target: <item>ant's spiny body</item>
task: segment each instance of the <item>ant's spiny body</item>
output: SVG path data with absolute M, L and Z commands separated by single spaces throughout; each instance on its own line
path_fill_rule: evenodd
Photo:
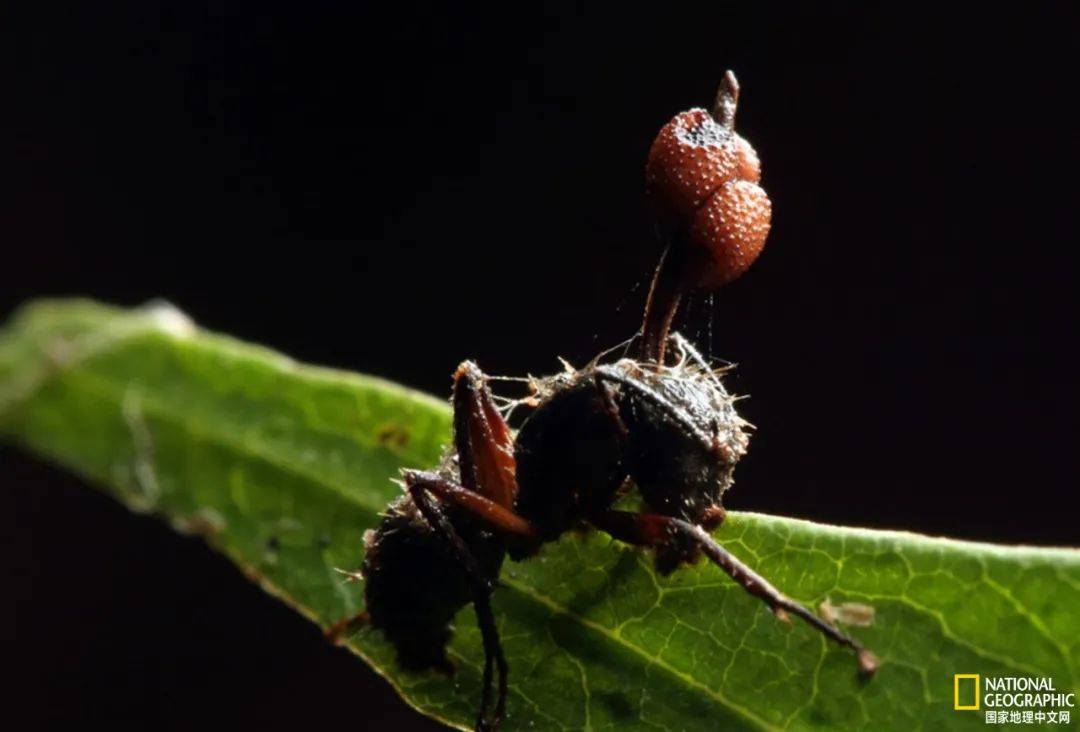
M 762 249 L 770 216 L 768 198 L 760 187 L 757 154 L 732 130 L 738 87 L 728 71 L 712 114 L 699 109 L 680 114 L 662 130 L 650 153 L 647 174 L 650 196 L 676 231 L 653 279 L 637 358 L 598 359 L 583 368 L 534 381 L 530 412 L 515 436 L 501 414 L 479 368 L 467 360 L 454 373 L 454 445 L 439 467 L 431 471 L 403 470 L 405 494 L 391 505 L 379 527 L 365 538 L 367 550 L 362 568 L 368 610 L 360 617 L 383 631 L 396 647 L 401 664 L 414 669 L 451 667 L 444 654 L 453 616 L 471 601 L 477 613 L 486 658 L 477 729 L 497 728 L 505 710 L 508 670 L 489 601 L 505 555 L 523 561 L 568 531 L 589 525 L 629 544 L 654 549 L 658 571 L 666 574 L 704 555 L 780 616 L 796 615 L 833 640 L 856 651 L 863 673 L 873 673 L 878 661 L 862 645 L 790 599 L 714 541 L 708 533 L 723 521 L 722 495 L 731 484 L 734 467 L 748 447 L 747 429 L 718 375 L 691 344 L 669 328 L 684 287 L 716 287 L 740 275 Z M 613 503 L 635 485 L 646 508 L 641 514 L 613 509 Z M 336 638 L 355 621 L 346 619 L 330 629 Z M 492 712 L 492 683 L 497 669 L 497 694 Z

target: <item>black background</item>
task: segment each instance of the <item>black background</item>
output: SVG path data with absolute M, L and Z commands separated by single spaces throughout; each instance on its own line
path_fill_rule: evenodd
M 737 70 L 743 89 L 738 129 L 758 148 L 775 214 L 769 245 L 751 272 L 715 297 L 712 351 L 740 364 L 731 381 L 758 433 L 727 502 L 730 508 L 1003 542 L 1075 545 L 1076 335 L 1076 24 L 1059 3 L 1008 16 L 981 4 L 946 18 L 936 6 L 720 6 L 470 9 L 378 4 L 258 3 L 248 7 L 140 2 L 120 9 L 45 10 L 7 19 L 2 47 L 0 316 L 33 295 L 84 294 L 127 305 L 165 296 L 206 326 L 281 349 L 304 360 L 378 374 L 442 395 L 457 361 L 471 356 L 490 372 L 517 374 L 555 369 L 557 354 L 578 362 L 633 333 L 659 247 L 642 197 L 642 164 L 652 136 L 675 111 L 708 102 L 725 67 Z M 29 727 L 78 726 L 93 721 L 152 729 L 232 722 L 269 730 L 336 720 L 362 728 L 429 729 L 372 672 L 322 640 L 318 630 L 256 589 L 196 540 L 179 538 L 153 519 L 137 518 L 61 471 L 6 446 L 0 452 L 0 576 L 5 586 L 0 657 L 17 678 L 3 707 Z M 682 326 L 700 339 L 707 334 L 707 304 L 700 299 Z

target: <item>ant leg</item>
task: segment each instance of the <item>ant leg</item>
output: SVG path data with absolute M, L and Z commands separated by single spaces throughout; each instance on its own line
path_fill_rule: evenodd
M 700 527 L 680 519 L 653 514 L 638 514 L 622 511 L 606 511 L 592 517 L 592 523 L 615 538 L 634 545 L 653 547 L 665 545 L 677 535 L 697 543 L 708 558 L 728 574 L 750 594 L 761 599 L 782 619 L 789 612 L 799 617 L 830 639 L 856 652 L 861 673 L 868 676 L 873 674 L 879 663 L 875 655 L 860 643 L 813 613 L 801 604 L 787 597 L 765 579 L 721 546 Z
M 512 432 L 500 413 L 484 381 L 485 377 L 476 364 L 466 361 L 460 365 L 454 376 L 453 402 L 454 412 L 454 446 L 457 454 L 460 484 L 435 473 L 411 470 L 402 471 L 405 482 L 414 502 L 427 522 L 449 542 L 470 581 L 474 607 L 484 643 L 485 663 L 482 685 L 482 698 L 477 720 L 477 730 L 496 729 L 504 713 L 508 689 L 508 667 L 502 650 L 490 601 L 493 585 L 480 569 L 471 551 L 458 535 L 441 507 L 453 506 L 482 522 L 497 533 L 534 539 L 535 532 L 531 524 L 515 514 L 512 509 L 517 490 Z M 491 701 L 493 666 L 498 668 L 498 694 L 493 717 L 488 718 Z
M 508 667 L 502 648 L 490 600 L 494 583 L 485 577 L 472 553 L 457 533 L 437 501 L 432 498 L 427 491 L 427 485 L 422 481 L 412 482 L 407 475 L 406 482 L 410 494 L 424 519 L 448 541 L 470 582 L 475 613 L 482 636 L 485 654 L 485 666 L 483 674 L 481 703 L 478 713 L 476 729 L 482 731 L 497 729 L 504 713 L 508 689 L 507 681 Z M 494 715 L 489 719 L 487 713 L 491 703 L 492 669 L 494 663 L 498 669 L 498 693 Z
M 367 611 L 362 611 L 355 615 L 343 618 L 335 622 L 326 629 L 325 636 L 330 642 L 336 645 L 342 642 L 347 636 L 351 635 L 362 627 L 366 626 L 370 621 L 370 617 Z
M 525 538 L 535 538 L 535 530 L 530 523 L 509 509 L 434 472 L 406 469 L 401 472 L 407 485 L 411 491 L 414 484 L 435 495 L 442 504 L 457 506 L 483 522 L 490 528 L 498 533 L 519 536 Z
M 455 373 L 452 399 L 454 414 L 454 445 L 458 458 L 461 484 L 467 490 L 480 495 L 507 509 L 512 508 L 517 490 L 512 432 L 501 414 L 486 384 L 483 372 L 471 361 L 462 362 Z

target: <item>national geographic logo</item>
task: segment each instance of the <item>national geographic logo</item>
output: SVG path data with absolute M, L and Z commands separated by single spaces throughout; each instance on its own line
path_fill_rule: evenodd
M 980 710 L 980 675 L 976 674 L 954 674 L 954 710 Z M 970 691 L 966 690 L 962 692 L 961 687 L 964 686 L 966 688 L 973 685 L 973 690 Z M 961 682 L 973 682 L 970 684 L 962 684 Z
M 978 674 L 954 674 L 954 711 L 983 711 L 986 724 L 1070 724 L 1072 710 L 1076 702 L 1076 693 L 1058 690 L 1051 677 L 1012 677 L 988 676 L 984 678 Z

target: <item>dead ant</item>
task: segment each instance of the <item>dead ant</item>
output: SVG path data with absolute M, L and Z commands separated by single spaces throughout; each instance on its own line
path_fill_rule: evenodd
M 661 132 L 651 150 L 647 173 L 652 198 L 675 223 L 677 234 L 656 269 L 637 346 L 638 358 L 596 359 L 587 366 L 532 381 L 534 393 L 527 401 L 532 410 L 514 435 L 487 385 L 487 377 L 470 360 L 460 364 L 453 381 L 454 445 L 434 471 L 402 470 L 405 494 L 391 504 L 378 529 L 365 535 L 366 553 L 360 573 L 365 580 L 367 612 L 335 624 L 328 633 L 336 639 L 360 619 L 382 630 L 396 647 L 401 664 L 412 669 L 452 668 L 444 653 L 454 615 L 471 601 L 477 614 L 486 657 L 476 729 L 495 729 L 505 714 L 508 671 L 490 601 L 505 554 L 522 561 L 571 530 L 590 525 L 628 544 L 654 549 L 658 571 L 664 575 L 705 555 L 781 618 L 794 613 L 833 641 L 856 651 L 862 672 L 872 674 L 878 662 L 861 644 L 783 594 L 708 535 L 723 522 L 722 495 L 732 483 L 734 466 L 747 449 L 748 432 L 718 374 L 687 340 L 669 329 L 684 286 L 716 287 L 740 275 L 760 252 L 769 225 L 769 201 L 758 185 L 758 162 L 752 148 L 732 131 L 738 86 L 728 71 L 712 113 L 694 109 L 677 116 Z M 636 486 L 647 510 L 640 514 L 611 508 L 631 486 Z M 491 710 L 494 669 L 499 673 L 493 714 Z

